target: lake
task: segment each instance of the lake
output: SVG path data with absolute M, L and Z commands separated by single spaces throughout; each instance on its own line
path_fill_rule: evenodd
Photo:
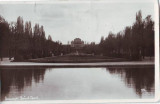
M 82 100 L 103 99 L 150 99 L 154 98 L 155 91 L 154 87 L 155 85 L 154 80 L 155 82 L 154 75 L 154 67 L 102 67 L 80 68 L 36 68 L 25 68 L 24 69 L 16 68 L 1 69 L 1 84 L 2 82 L 1 99 L 2 101 L 9 100 L 17 100 L 21 99 L 26 100 Z

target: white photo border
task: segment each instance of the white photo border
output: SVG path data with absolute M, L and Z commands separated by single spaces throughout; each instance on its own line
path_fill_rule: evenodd
M 155 25 L 155 98 L 153 99 L 111 99 L 103 100 L 105 99 L 91 100 L 44 100 L 20 101 L 4 101 L 0 103 L 5 104 L 39 104 L 46 104 L 61 103 L 65 104 L 70 103 L 99 103 L 124 103 L 122 102 L 128 103 L 132 102 L 133 103 L 156 103 L 160 102 L 160 68 L 159 63 L 160 65 L 159 58 L 159 49 L 160 45 L 159 40 L 159 7 L 158 0 L 153 0 L 154 2 L 154 8 L 155 22 L 154 27 Z M 38 3 L 42 4 L 55 3 L 83 3 L 81 2 L 89 3 L 93 2 L 97 3 L 110 2 L 143 2 L 147 0 L 116 0 L 118 1 L 114 0 L 113 1 L 111 0 L 77 0 L 0 0 L 0 4 L 33 4 Z M 149 0 L 146 1 L 149 2 Z

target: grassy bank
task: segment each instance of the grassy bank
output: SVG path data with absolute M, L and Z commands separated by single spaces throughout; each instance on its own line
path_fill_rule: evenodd
M 115 58 L 103 56 L 57 56 L 53 57 L 48 57 L 44 58 L 32 59 L 26 60 L 29 62 L 33 62 L 48 63 L 82 63 L 97 62 L 116 62 L 129 61 L 129 60 L 122 58 Z

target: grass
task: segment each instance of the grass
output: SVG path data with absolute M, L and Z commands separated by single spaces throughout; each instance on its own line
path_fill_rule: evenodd
M 71 56 L 66 56 L 68 55 L 64 56 L 66 55 L 62 56 L 48 57 L 43 58 L 33 59 L 26 60 L 29 62 L 34 62 L 49 63 L 82 63 L 97 62 L 118 62 L 125 61 L 129 61 L 129 60 L 122 58 L 117 58 L 102 56 L 80 56 L 82 55 L 77 56 L 79 55 L 75 56 L 77 55 Z

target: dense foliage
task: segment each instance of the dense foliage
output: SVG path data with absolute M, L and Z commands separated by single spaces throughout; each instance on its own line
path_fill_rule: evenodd
M 39 24 L 35 24 L 34 28 L 32 30 L 31 22 L 25 22 L 25 25 L 24 25 L 22 17 L 18 17 L 16 22 L 8 23 L 4 18 L 0 16 L 0 56 L 2 60 L 2 57 L 14 57 L 16 61 L 17 60 L 21 60 L 33 58 L 49 57 L 53 55 L 69 54 L 69 53 L 73 52 L 73 49 L 69 46 L 71 45 L 63 45 L 59 42 L 53 42 L 51 37 L 49 34 L 48 39 L 46 39 L 45 32 L 43 26 L 39 26 Z M 133 60 L 139 60 L 145 57 L 146 56 L 154 56 L 154 23 L 150 15 L 149 15 L 144 19 L 142 19 L 142 15 L 140 10 L 136 15 L 136 20 L 133 24 L 132 26 L 128 26 L 122 31 L 115 34 L 111 32 L 110 32 L 106 38 L 102 37 L 100 43 L 96 45 L 93 41 L 91 44 L 86 44 L 83 48 L 83 52 L 89 54 L 99 55 L 103 55 L 113 57 L 120 57 L 127 58 Z
M 108 38 L 107 36 L 104 40 L 104 37 L 102 37 L 99 45 L 103 54 L 105 55 L 119 57 L 123 57 L 128 58 L 134 60 L 138 60 L 143 58 L 146 56 L 154 56 L 154 23 L 152 20 L 150 15 L 149 15 L 144 19 L 142 19 L 142 15 L 140 10 L 136 15 L 136 20 L 133 24 L 132 26 L 128 26 L 122 31 L 115 34 L 111 32 L 109 33 Z
M 3 56 L 4 57 L 14 57 L 16 61 L 17 60 L 22 60 L 32 58 L 36 58 L 47 57 L 52 55 L 52 51 L 55 50 L 59 51 L 59 47 L 61 47 L 61 46 L 60 42 L 53 42 L 51 37 L 49 34 L 48 39 L 46 39 L 45 32 L 43 28 L 43 26 L 39 26 L 39 24 L 35 24 L 34 28 L 32 30 L 31 22 L 25 22 L 25 25 L 24 25 L 22 17 L 18 17 L 17 20 L 17 22 L 8 23 L 4 18 L 0 17 L 0 50 L 1 60 Z M 59 52 L 58 52 L 56 53 L 61 53 Z

